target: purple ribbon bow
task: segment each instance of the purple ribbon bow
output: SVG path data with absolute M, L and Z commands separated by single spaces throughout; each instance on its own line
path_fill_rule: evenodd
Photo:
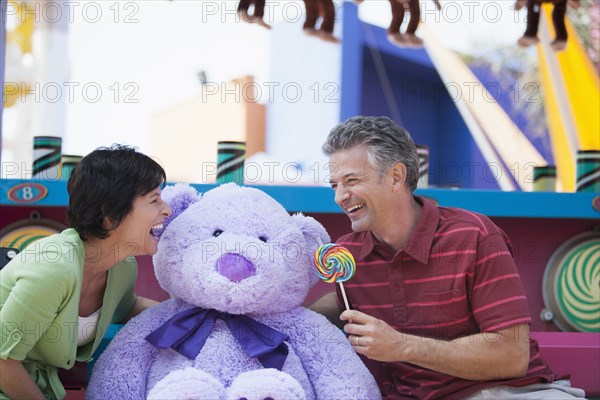
M 201 350 L 213 329 L 217 319 L 224 320 L 235 338 L 249 357 L 256 357 L 265 368 L 274 368 L 281 370 L 288 354 L 288 348 L 284 341 L 288 339 L 288 336 L 246 316 L 229 314 L 222 312 L 200 308 L 193 308 L 177 314 L 145 338 L 148 342 L 161 349 L 171 348 L 190 359 L 195 359 Z

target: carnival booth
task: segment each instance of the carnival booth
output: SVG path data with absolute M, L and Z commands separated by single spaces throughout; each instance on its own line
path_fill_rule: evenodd
M 439 205 L 463 208 L 489 216 L 510 237 L 533 321 L 533 336 L 539 341 L 542 355 L 558 375 L 570 374 L 573 386 L 584 388 L 589 397 L 600 397 L 600 157 L 600 90 L 598 72 L 594 69 L 571 24 L 567 23 L 569 42 L 552 41 L 554 29 L 549 22 L 550 8 L 542 7 L 538 56 L 546 121 L 544 132 L 552 144 L 551 149 L 541 146 L 528 127 L 526 118 L 510 115 L 523 96 L 506 95 L 507 88 L 488 67 L 469 67 L 456 53 L 443 46 L 426 21 L 416 31 L 395 34 L 360 20 L 357 5 L 346 2 L 337 10 L 342 28 L 335 32 L 326 12 L 320 29 L 304 25 L 305 32 L 331 43 L 341 40 L 339 121 L 355 115 L 386 115 L 409 130 L 420 150 L 421 174 L 417 194 L 435 201 Z M 52 123 L 44 136 L 36 136 L 30 149 L 34 163 L 3 162 L 0 186 L 2 264 L 37 240 L 66 228 L 66 181 L 79 156 L 62 154 L 60 128 L 65 122 Z M 214 105 L 197 100 L 192 107 L 184 106 L 159 114 L 155 120 L 159 132 L 176 121 L 194 121 L 182 124 L 180 129 L 201 130 L 210 119 L 193 115 L 214 106 L 206 115 L 227 115 L 231 120 L 248 128 L 235 137 L 215 135 L 207 145 L 206 162 L 217 162 L 220 171 L 242 168 L 240 183 L 258 187 L 281 203 L 289 213 L 301 212 L 323 223 L 332 239 L 350 231 L 350 222 L 333 201 L 333 192 L 323 185 L 271 184 L 243 179 L 243 164 L 264 156 L 266 138 L 273 134 L 264 120 L 270 109 L 258 104 Z M 25 66 L 15 75 L 22 54 L 31 54 L 32 19 L 24 17 L 23 23 L 7 32 L 0 28 L 0 42 L 8 41 L 0 67 L 3 84 L 3 108 L 22 106 L 18 101 L 34 78 Z M 151 257 L 140 257 L 136 293 L 162 302 L 170 297 L 155 280 Z M 82 397 L 90 369 L 82 364 L 63 375 L 69 398 Z M 252 22 L 267 25 L 258 9 L 243 5 L 240 12 Z M 309 293 L 307 304 L 333 289 L 321 282 Z M 54 26 L 44 37 L 59 44 L 64 40 L 65 32 Z M 214 180 L 189 182 L 201 193 L 215 186 Z M 25 15 L 29 2 L 11 2 L 11 11 Z M 232 158 L 217 159 L 217 147 L 233 149 Z M 178 162 L 173 146 L 164 146 L 165 158 L 174 163 Z M 55 104 L 41 114 L 45 120 L 61 106 Z M 105 345 L 120 327 L 115 327 L 106 334 Z M 56 65 L 44 71 L 56 77 Z M 235 180 L 230 176 L 216 175 L 212 178 Z M 293 165 L 299 171 L 308 171 L 301 165 Z M 244 154 L 244 144 L 253 150 Z M 35 57 L 57 57 L 47 53 Z M 181 165 L 172 168 L 185 173 Z

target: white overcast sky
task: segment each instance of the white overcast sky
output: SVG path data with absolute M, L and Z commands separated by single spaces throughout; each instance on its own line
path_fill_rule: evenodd
M 81 83 L 75 92 L 75 101 L 68 105 L 63 153 L 84 154 L 99 146 L 114 142 L 125 142 L 137 145 L 144 151 L 149 147 L 149 117 L 155 113 L 197 95 L 200 89 L 196 73 L 203 69 L 211 82 L 226 81 L 241 75 L 254 75 L 257 82 L 269 80 L 270 57 L 285 57 L 285 54 L 269 55 L 270 35 L 277 35 L 279 24 L 303 21 L 303 2 L 267 0 L 267 20 L 276 24 L 271 31 L 239 21 L 235 15 L 236 1 L 217 2 L 196 0 L 103 1 L 76 1 L 69 28 L 68 45 L 69 60 L 64 60 L 64 65 L 69 66 L 68 79 Z M 486 1 L 442 0 L 443 12 L 436 12 L 432 0 L 421 1 L 422 18 L 449 48 L 468 53 L 493 45 L 513 45 L 524 29 L 525 10 L 515 15 L 512 0 Z M 386 28 L 391 18 L 388 0 L 365 0 L 359 7 L 360 19 Z M 79 88 L 90 82 L 98 83 L 104 96 L 96 103 L 81 101 L 83 94 Z M 20 121 L 11 110 L 5 113 L 4 136 L 14 142 L 14 126 Z M 126 99 L 138 100 L 131 104 Z

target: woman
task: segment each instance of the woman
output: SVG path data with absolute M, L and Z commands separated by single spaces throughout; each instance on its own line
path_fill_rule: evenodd
M 110 148 L 97 149 L 82 159 L 71 175 L 67 185 L 69 194 L 68 219 L 72 228 L 34 243 L 16 257 L 0 271 L 0 398 L 61 399 L 67 394 L 58 378 L 57 368 L 71 369 L 75 361 L 90 360 L 110 322 L 125 322 L 156 302 L 136 296 L 134 290 L 137 273 L 136 255 L 151 255 L 157 252 L 157 239 L 153 234 L 153 228 L 160 227 L 172 210 L 161 200 L 160 189 L 167 179 L 163 168 L 150 158 L 127 146 L 114 145 Z

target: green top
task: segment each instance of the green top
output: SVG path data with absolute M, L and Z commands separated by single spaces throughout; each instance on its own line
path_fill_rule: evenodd
M 75 229 L 67 229 L 61 233 L 34 242 L 7 264 L 0 272 L 0 358 L 20 360 L 42 391 L 53 399 L 62 399 L 66 393 L 58 378 L 57 368 L 71 369 L 76 361 L 88 361 L 96 349 L 111 322 L 121 322 L 133 308 L 136 300 L 134 289 L 137 273 L 137 264 L 134 257 L 129 257 L 109 270 L 97 332 L 95 340 L 81 347 L 77 348 L 78 322 L 78 313 L 84 262 L 84 245 Z M 0 399 L 4 397 L 0 391 Z

